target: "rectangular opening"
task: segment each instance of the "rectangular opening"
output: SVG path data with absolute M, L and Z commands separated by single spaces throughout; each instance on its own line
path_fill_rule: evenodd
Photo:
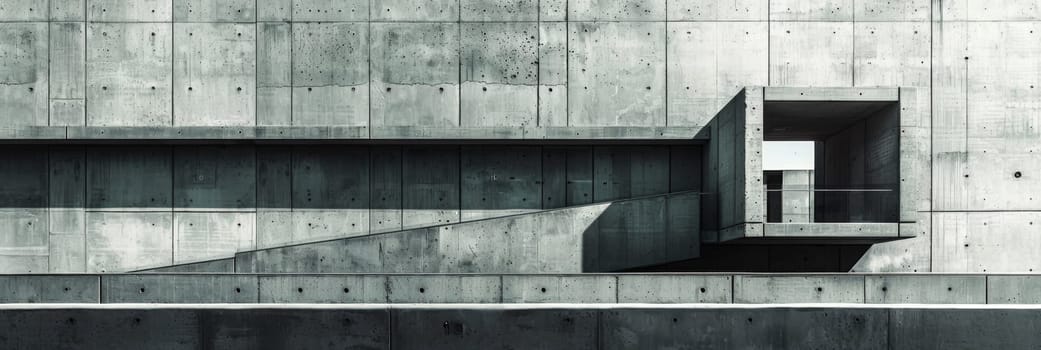
M 763 157 L 767 222 L 827 222 L 831 223 L 870 222 L 897 222 L 899 218 L 899 181 L 900 177 L 899 106 L 897 102 L 881 101 L 766 101 L 765 105 Z

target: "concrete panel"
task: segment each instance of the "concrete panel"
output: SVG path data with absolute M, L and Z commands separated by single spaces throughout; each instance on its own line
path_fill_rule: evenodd
M 179 210 L 197 211 L 217 211 L 255 208 L 257 187 L 256 180 L 256 156 L 254 148 L 245 146 L 182 146 L 174 148 L 173 191 L 175 207 Z
M 50 125 L 61 126 L 85 126 L 84 114 L 85 80 L 85 23 L 67 22 L 69 23 L 50 23 L 50 82 L 51 116 Z
M 174 54 L 174 111 L 173 124 L 187 126 L 243 126 L 256 125 L 256 94 L 256 25 L 250 24 L 177 23 L 174 27 L 174 40 L 177 44 Z
M 986 304 L 1041 304 L 1041 295 L 1035 292 L 1041 287 L 1041 277 L 1036 276 L 994 275 L 990 276 L 986 276 Z
M 865 276 L 865 302 L 869 303 L 890 304 L 904 303 L 927 304 L 987 304 L 987 276 L 922 275 L 887 275 L 871 276 Z
M 784 223 L 767 223 L 763 225 L 763 234 L 768 237 L 821 237 L 842 238 L 867 237 L 882 238 L 886 237 L 895 238 L 899 236 L 899 224 L 895 223 L 849 223 L 799 222 L 788 222 Z
M 257 13 L 257 0 L 173 0 L 173 17 L 176 22 L 255 22 Z
M 704 151 L 702 146 L 671 146 L 669 158 L 670 183 L 668 192 L 693 191 L 697 191 L 701 190 L 702 182 L 703 164 L 702 159 Z
M 413 0 L 373 0 L 371 4 L 371 20 L 376 21 L 454 21 L 458 20 L 460 15 L 459 4 L 459 0 L 435 0 L 416 5 Z
M 393 303 L 498 303 L 502 301 L 503 285 L 499 276 L 441 275 L 392 275 L 387 277 L 388 302 Z
M 86 239 L 87 261 L 87 272 L 120 272 L 173 264 L 173 236 L 172 213 L 143 213 L 89 212 L 86 215 L 87 226 Z
M 537 147 L 474 147 L 464 146 L 461 150 L 461 169 L 462 173 L 461 188 L 461 220 L 471 220 L 532 212 L 543 208 L 541 199 L 543 187 L 541 156 L 541 149 Z
M 969 28 L 966 23 L 944 22 L 933 26 L 936 37 L 933 42 L 934 51 L 931 111 L 933 111 L 931 157 L 936 171 L 932 171 L 933 192 L 931 197 L 935 210 L 966 209 L 968 204 L 969 171 L 967 161 L 967 110 L 968 106 L 967 93 L 968 54 L 967 45 Z
M 14 208 L 1 208 L 0 213 L 0 232 L 5 232 L 0 237 L 0 273 L 44 273 L 48 271 L 48 246 L 47 209 L 31 208 L 18 209 Z
M 568 0 L 539 0 L 539 21 L 565 21 L 567 18 L 567 6 Z
M 48 8 L 46 3 L 41 4 L 37 1 L 31 0 L 17 0 L 3 4 L 0 8 L 0 21 L 46 21 L 48 18 L 47 14 Z
M 668 124 L 680 126 L 704 126 L 713 118 L 719 109 L 718 104 L 716 86 L 719 35 L 717 22 L 680 22 L 668 24 L 668 45 L 667 49 L 668 73 Z M 731 59 L 737 56 L 726 53 L 725 59 Z
M 854 0 L 828 0 L 824 1 L 806 0 L 776 0 L 769 2 L 770 20 L 773 21 L 852 21 L 854 12 Z
M 933 214 L 934 224 L 932 246 L 932 267 L 934 272 L 1028 272 L 1041 271 L 1041 262 L 1032 258 L 1041 244 L 1041 238 L 1036 234 L 1038 225 L 1041 225 L 1041 213 L 1035 212 L 946 212 Z
M 731 277 L 726 275 L 618 275 L 618 303 L 733 303 Z
M 882 22 L 880 23 L 856 23 L 855 28 L 855 42 L 854 73 L 856 86 L 905 86 L 928 87 L 930 82 L 931 55 L 930 44 L 930 24 L 921 22 Z
M 403 201 L 402 186 L 402 147 L 389 146 L 387 147 L 373 147 L 370 154 L 371 166 L 370 215 L 369 232 L 385 232 L 401 230 L 402 226 Z
M 538 21 L 540 0 L 460 0 L 460 19 L 463 21 Z
M 50 0 L 50 19 L 53 21 L 84 21 L 86 8 L 85 4 L 86 0 Z M 25 2 L 32 2 L 31 0 Z
M 1041 339 L 1032 333 L 1041 326 L 1041 314 L 1035 309 L 1018 310 L 1000 309 L 993 310 L 967 309 L 894 309 L 890 311 L 889 344 L 891 348 L 909 349 L 914 348 L 972 348 L 976 349 L 991 348 L 991 349 L 1041 346 Z
M 258 248 L 271 247 L 289 242 L 292 238 L 292 167 L 291 163 L 292 153 L 291 148 L 273 147 L 258 147 L 256 151 L 257 163 L 257 212 L 256 239 Z
M 575 147 L 567 149 L 566 170 L 566 189 L 567 193 L 566 202 L 566 206 L 570 206 L 593 203 L 594 197 L 594 169 L 593 157 L 594 147 Z
M 85 214 L 84 210 L 85 200 L 85 150 L 81 147 L 72 146 L 70 147 L 51 147 L 49 156 L 48 201 L 49 226 L 50 231 L 49 244 L 49 272 L 84 272 L 86 259 L 85 248 Z
M 87 106 L 87 126 L 166 126 L 172 124 L 172 47 L 173 33 L 170 25 L 158 23 L 90 23 L 88 27 L 87 40 L 90 44 L 87 54 L 87 97 L 90 102 Z M 135 1 L 127 4 L 147 4 L 151 1 Z M 127 9 L 135 5 L 118 6 Z
M 171 275 L 143 274 L 141 275 L 107 275 L 101 276 L 102 284 L 102 303 L 257 303 L 258 277 L 242 275 Z
M 294 23 L 292 28 L 293 38 L 292 58 L 293 108 L 293 125 L 324 126 L 334 125 L 341 126 L 364 126 L 369 124 L 369 104 L 367 56 L 369 50 L 368 37 L 368 25 L 361 23 Z
M 96 276 L 84 275 L 80 276 L 0 276 L 0 303 L 100 303 L 100 278 Z
M 365 21 L 369 19 L 369 1 L 361 0 L 338 1 L 318 0 L 298 0 L 293 3 L 292 20 L 301 22 L 308 21 L 326 22 L 347 21 Z
M 854 2 L 854 17 L 858 21 L 926 21 L 930 19 L 931 7 L 930 1 L 926 0 L 915 0 L 896 2 L 881 0 L 861 0 Z
M 87 0 L 87 17 L 88 21 L 97 22 L 170 22 L 173 18 L 173 8 L 171 0 L 140 0 L 136 1 L 118 0 Z
M 226 349 L 245 349 L 295 347 L 321 349 L 341 346 L 376 349 L 388 347 L 388 312 L 384 309 L 367 308 L 355 310 L 319 310 L 311 309 L 294 311 L 263 309 L 221 308 L 197 309 L 138 307 L 113 310 L 83 309 L 33 310 L 4 311 L 0 325 L 16 334 L 33 334 L 38 336 L 30 337 L 4 338 L 0 343 L 3 348 L 59 348 L 71 346 L 82 349 L 200 348 L 210 346 Z M 106 336 L 97 336 L 102 328 Z
M 291 90 L 292 78 L 292 40 L 291 25 L 287 23 L 257 23 L 257 30 L 257 122 L 257 126 L 282 125 L 292 125 L 292 111 Z
M 544 126 L 563 127 L 568 125 L 568 115 L 567 111 L 568 105 L 567 78 L 568 72 L 567 23 L 539 23 L 538 72 L 539 87 L 538 92 L 538 126 Z
M 678 248 L 694 248 L 690 239 L 668 242 L 675 235 L 668 231 L 671 218 L 667 217 L 668 209 L 665 197 L 654 197 L 642 200 L 614 202 L 597 218 L 594 231 L 585 233 L 586 235 L 597 234 L 597 264 L 586 267 L 593 271 L 615 271 L 635 267 L 655 265 L 673 260 L 670 254 L 671 246 Z M 684 260 L 697 255 L 696 251 L 679 259 Z M 693 238 L 696 231 L 688 232 L 689 237 Z
M 815 276 L 792 276 L 740 275 L 734 277 L 734 303 L 864 303 L 864 277 L 851 275 Z
M 666 0 L 632 0 L 618 1 L 596 0 L 568 0 L 568 14 L 567 19 L 573 21 L 664 21 L 666 17 Z
M 86 178 L 87 190 L 87 207 L 94 209 L 136 210 L 171 210 L 172 206 L 173 175 L 172 166 L 172 150 L 168 147 L 136 147 L 132 149 L 113 147 L 97 147 L 87 149 L 87 174 Z
M 591 23 L 571 22 L 569 26 L 569 92 L 568 100 L 569 126 L 665 126 L 665 91 L 666 29 L 664 23 L 611 22 Z
M 521 127 L 537 125 L 538 101 L 538 37 L 539 26 L 535 23 L 467 23 L 461 25 L 462 88 L 460 99 L 460 126 L 506 126 Z
M 854 26 L 852 22 L 772 22 L 770 26 L 770 85 L 805 86 L 852 86 L 853 82 Z
M 458 222 L 461 218 L 460 209 L 460 159 L 458 147 L 416 147 L 406 146 L 403 151 L 403 212 L 402 222 L 404 228 L 410 228 Z
M 46 174 L 48 170 L 48 151 L 46 147 L 24 146 L 26 147 L 7 147 L 0 157 L 0 162 L 6 166 L 0 168 L 0 178 L 4 179 L 0 184 L 0 209 L 45 209 L 48 203 L 48 184 Z
M 395 348 L 406 349 L 549 349 L 553 348 L 583 350 L 598 349 L 597 328 L 598 313 L 594 310 L 556 309 L 543 309 L 535 310 L 447 309 L 408 308 L 391 310 L 391 341 Z
M 975 1 L 945 1 L 934 9 L 935 17 L 942 18 L 946 21 L 1024 21 L 1041 19 L 1041 8 L 1035 0 L 1012 0 L 1003 2 L 999 6 L 991 3 Z
M 826 348 L 882 349 L 887 347 L 888 323 L 888 311 L 880 309 L 831 308 L 756 308 L 752 309 L 622 309 L 606 310 L 601 313 L 601 342 L 603 349 L 704 348 Z
M 669 192 L 669 148 L 650 146 L 638 147 L 630 146 L 622 147 L 605 146 L 594 148 L 594 157 L 593 161 L 594 169 L 594 201 L 599 202 L 658 194 L 663 194 Z
M 325 238 L 357 236 L 369 232 L 369 202 L 370 194 L 369 171 L 369 150 L 365 148 L 307 147 L 300 146 L 294 149 L 293 154 L 292 186 L 293 222 L 292 241 L 299 242 Z
M 257 0 L 257 16 L 258 21 L 266 22 L 267 21 L 290 21 L 293 15 L 292 0 Z
M 373 126 L 459 126 L 459 97 L 460 70 L 459 66 L 460 32 L 459 24 L 441 23 L 378 23 L 372 25 L 371 42 L 371 109 Z M 385 6 L 390 0 L 384 0 Z M 380 4 L 373 4 L 378 9 Z
M 667 17 L 669 21 L 684 21 L 688 20 L 699 21 L 710 21 L 714 20 L 725 21 L 767 21 L 768 2 L 763 0 L 743 0 L 723 2 L 700 0 L 667 0 Z
M 49 77 L 48 60 L 49 54 L 48 27 L 47 23 L 0 23 L 0 75 L 0 106 L 7 114 L 4 119 L 6 126 L 48 126 L 48 85 Z M 34 11 L 46 12 L 46 7 Z
M 233 256 L 235 252 L 256 249 L 254 228 L 257 218 L 255 213 L 189 213 L 179 212 L 174 214 L 174 248 L 173 255 L 175 264 L 202 261 Z
M 259 303 L 387 303 L 387 277 L 374 275 L 275 275 L 273 276 L 259 276 Z
M 560 208 L 566 206 L 567 188 L 567 147 L 542 147 L 542 160 L 541 164 L 542 172 L 542 186 L 541 190 L 542 198 L 542 209 L 548 209 Z
M 581 276 L 577 275 L 565 276 L 533 275 L 503 275 L 502 280 L 502 299 L 504 303 L 614 303 L 618 301 L 617 286 L 617 280 L 616 276 L 598 275 L 591 275 Z

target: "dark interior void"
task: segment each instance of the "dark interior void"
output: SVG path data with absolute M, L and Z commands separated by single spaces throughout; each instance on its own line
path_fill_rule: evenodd
M 634 269 L 625 272 L 828 272 L 850 272 L 853 267 L 869 248 L 870 244 L 856 245 L 801 245 L 789 244 L 767 245 L 703 245 L 700 258 Z
M 767 191 L 766 194 L 767 207 L 766 220 L 768 222 L 781 222 L 783 215 L 783 203 L 782 192 L 778 191 L 782 188 L 783 182 L 783 171 L 764 171 L 764 180 Z
M 899 105 L 894 102 L 766 102 L 764 120 L 764 141 L 815 141 L 815 160 L 813 180 L 813 222 L 897 222 L 899 213 L 900 146 L 899 137 Z M 770 220 L 771 208 L 782 213 L 786 202 L 779 196 L 767 195 L 767 222 L 780 222 Z M 787 188 L 766 172 L 765 177 L 767 187 Z

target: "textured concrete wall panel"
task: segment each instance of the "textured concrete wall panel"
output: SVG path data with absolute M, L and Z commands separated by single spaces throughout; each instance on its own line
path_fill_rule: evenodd
M 1028 21 L 1041 19 L 1041 5 L 1033 0 L 1014 0 L 1002 2 L 1000 5 L 986 2 L 965 0 L 963 1 L 943 1 L 939 6 L 935 5 L 938 18 L 942 18 L 946 21 Z
M 601 22 L 597 23 L 571 22 L 569 26 L 569 90 L 568 102 L 569 124 L 573 126 L 665 126 L 665 90 L 666 28 L 663 22 Z
M 361 23 L 294 23 L 292 28 L 293 40 L 292 56 L 293 104 L 293 125 L 308 125 L 366 126 L 369 121 L 369 103 L 367 57 L 369 48 L 368 37 L 368 25 Z
M 598 202 L 637 197 L 665 193 L 669 191 L 669 148 L 652 146 L 640 147 L 615 147 L 605 146 L 595 148 L 593 158 L 594 201 Z
M 538 0 L 460 0 L 460 17 L 462 21 L 535 21 L 539 20 L 539 8 L 542 3 Z
M 460 71 L 459 64 L 459 23 L 373 23 L 371 30 L 371 109 L 373 126 L 459 126 L 459 87 Z
M 731 276 L 723 275 L 716 276 L 672 275 L 618 275 L 618 303 L 732 303 L 732 287 Z
M 506 310 L 500 311 L 482 310 L 434 309 L 394 310 L 390 325 L 390 340 L 395 348 L 406 349 L 502 349 L 507 348 L 530 349 L 541 349 L 558 348 L 580 350 L 597 349 L 597 313 L 591 310 L 567 310 L 555 309 L 535 311 L 527 310 Z
M 402 165 L 402 148 L 395 146 L 372 147 L 370 157 L 371 161 L 370 180 L 370 221 L 369 226 L 370 232 L 385 232 L 401 230 L 402 226 L 403 200 Z
M 854 26 L 852 22 L 772 22 L 770 26 L 770 84 L 788 86 L 851 86 L 853 82 L 853 34 Z
M 502 300 L 503 286 L 499 276 L 435 275 L 393 275 L 387 277 L 387 284 L 388 302 L 395 303 L 401 302 L 414 303 L 498 303 Z
M 0 302 L 8 303 L 100 303 L 100 277 L 85 275 L 83 276 L 6 276 L 0 277 Z
M 85 126 L 85 52 L 86 48 L 85 37 L 85 24 L 73 22 L 50 23 L 50 125 L 61 126 Z
M 174 40 L 176 44 L 174 52 L 174 107 L 173 124 L 180 126 L 256 126 L 256 84 L 257 78 L 256 25 L 247 24 L 177 23 L 174 27 Z
M 9 126 L 48 126 L 49 113 L 48 92 L 49 76 L 48 59 L 49 55 L 48 28 L 47 23 L 0 23 L 0 107 L 6 112 L 5 123 Z M 45 7 L 38 10 L 45 13 Z
M 259 276 L 259 302 L 264 303 L 382 303 L 387 302 L 387 276 L 361 275 L 334 276 L 329 275 L 274 275 L 270 276 Z
M 88 272 L 118 272 L 170 265 L 173 263 L 173 234 L 172 213 L 152 212 L 123 213 L 117 212 L 88 212 L 86 216 L 87 224 L 87 236 L 86 243 Z
M 86 8 L 85 4 L 86 0 L 50 0 L 50 19 L 53 21 L 84 21 Z M 33 1 L 27 0 L 27 2 L 33 3 Z
M 291 98 L 292 74 L 293 70 L 292 63 L 292 26 L 287 23 L 257 23 L 257 126 L 292 125 L 292 102 Z
M 453 147 L 404 147 L 403 154 L 403 228 L 410 228 L 458 222 L 460 218 L 459 150 Z
M 173 8 L 172 0 L 87 0 L 87 20 L 101 22 L 170 22 L 173 18 Z
M 892 304 L 901 303 L 930 304 L 987 304 L 987 282 L 985 276 L 927 275 L 880 275 L 878 276 L 865 276 L 865 302 L 870 303 Z
M 463 23 L 461 29 L 462 87 L 460 99 L 460 126 L 508 126 L 513 127 L 536 126 L 538 109 L 538 42 L 539 28 L 537 23 Z
M 253 148 L 240 146 L 207 146 L 203 147 L 178 147 L 174 148 L 173 163 L 174 206 L 179 210 L 198 211 L 212 211 L 252 209 L 256 207 L 256 194 L 257 190 L 256 177 L 256 156 Z
M 90 23 L 88 27 L 87 40 L 90 44 L 87 53 L 87 126 L 168 126 L 172 124 L 172 48 L 173 34 L 170 24 L 150 23 Z
M 227 212 L 215 213 L 179 212 L 174 214 L 173 230 L 174 250 L 174 264 L 202 261 L 233 256 L 235 252 L 256 249 L 254 227 L 257 219 L 255 213 L 231 213 Z
M 946 212 L 933 214 L 934 224 L 932 246 L 932 266 L 934 272 L 1024 272 L 1041 271 L 1041 262 L 1033 258 L 1037 246 L 1041 245 L 1041 237 L 1035 234 L 1037 225 L 1041 225 L 1041 212 Z
M 519 214 L 534 211 L 542 208 L 541 196 L 543 185 L 541 154 L 541 147 L 507 147 L 491 149 L 484 147 L 463 147 L 461 151 L 462 172 L 461 189 L 462 220 L 473 220 L 492 217 Z
M 460 13 L 459 6 L 459 0 L 434 0 L 417 3 L 413 0 L 373 0 L 371 5 L 372 7 L 371 19 L 374 21 L 401 21 L 405 22 L 414 21 L 439 21 L 447 22 L 459 20 Z
M 257 20 L 263 22 L 289 21 L 292 19 L 293 11 L 292 4 L 294 0 L 257 0 Z
M 370 195 L 369 172 L 369 150 L 364 148 L 306 147 L 295 148 L 293 155 L 292 187 L 293 191 L 293 241 L 298 242 L 326 238 L 355 236 L 368 233 L 370 217 L 368 212 Z
M 568 55 L 567 24 L 558 22 L 539 24 L 538 71 L 539 88 L 538 93 L 538 126 L 568 126 L 568 94 L 567 90 L 568 74 Z
M 502 279 L 503 303 L 612 303 L 617 302 L 617 280 L 615 276 L 597 275 L 588 275 L 584 276 L 574 275 L 569 276 L 533 275 L 504 275 Z
M 173 0 L 173 17 L 176 22 L 252 22 L 256 20 L 257 10 L 257 0 Z
M 860 0 L 854 2 L 854 18 L 858 21 L 926 21 L 930 20 L 932 5 L 929 0 L 913 0 L 896 2 L 883 0 Z M 956 4 L 962 1 L 955 1 Z
M 714 20 L 727 21 L 767 21 L 768 1 L 762 0 L 745 0 L 722 2 L 707 0 L 667 0 L 667 17 L 669 21 L 710 21 Z
M 369 1 L 363 0 L 297 0 L 293 2 L 292 17 L 293 21 L 298 21 L 302 22 L 307 21 L 329 22 L 346 21 L 367 21 L 369 18 Z
M 763 276 L 746 275 L 734 277 L 734 303 L 864 303 L 864 276 L 840 276 Z
M 81 147 L 72 146 L 68 147 L 50 147 L 48 179 L 49 205 L 48 209 L 50 234 L 49 241 L 49 264 L 50 272 L 85 272 L 86 255 L 85 246 L 85 183 L 86 179 L 85 160 L 85 150 Z
M 992 276 L 986 276 L 986 304 L 1037 304 L 1041 303 L 1041 296 L 1034 292 L 1041 287 L 1041 279 L 1037 276 L 1023 275 L 1019 276 L 1013 275 L 996 275 Z
M 144 210 L 172 210 L 173 194 L 172 150 L 168 147 L 139 147 L 132 150 L 115 147 L 88 148 L 87 155 L 87 207 L 91 209 Z
M 539 0 L 539 20 L 546 22 L 555 22 L 566 21 L 568 12 L 567 9 L 568 0 Z
M 142 274 L 138 275 L 109 275 L 101 276 L 102 282 L 102 303 L 257 303 L 258 291 L 258 277 L 242 275 L 238 276 L 228 275 L 173 275 Z
M 7 2 L 0 6 L 0 21 L 46 21 L 48 18 L 48 9 L 46 1 L 42 5 L 39 1 L 33 0 L 17 0 Z
M 854 12 L 854 0 L 827 0 L 823 1 L 813 0 L 774 0 L 769 2 L 770 20 L 773 21 L 852 21 Z
M 621 1 L 603 0 L 568 0 L 568 20 L 575 21 L 664 21 L 666 10 L 666 0 L 625 0 Z

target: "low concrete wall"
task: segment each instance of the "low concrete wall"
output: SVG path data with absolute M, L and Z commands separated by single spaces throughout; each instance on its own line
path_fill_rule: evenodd
M 464 304 L 433 306 L 372 304 L 356 306 L 331 306 L 297 305 L 285 307 L 253 306 L 178 306 L 174 307 L 108 306 L 31 307 L 24 305 L 0 306 L 0 349 L 41 348 L 116 349 L 149 348 L 186 348 L 253 349 L 257 348 L 462 349 L 646 349 L 669 348 L 809 348 L 852 349 L 969 348 L 976 349 L 1034 348 L 1041 346 L 1041 338 L 1036 331 L 1041 324 L 1041 309 L 990 307 L 963 308 L 879 307 L 846 305 L 810 306 L 760 306 L 746 307 L 685 304 L 653 307 L 629 304 L 608 307 L 586 304 L 558 304 L 542 306 L 507 307 Z
M 728 304 L 842 303 L 876 304 L 1041 304 L 1041 299 L 1032 293 L 1041 282 L 1040 275 L 980 275 L 852 274 L 558 274 L 529 275 L 515 274 L 170 274 L 147 273 L 111 275 L 46 275 L 0 276 L 0 303 L 427 303 L 496 303 L 519 304 L 544 303 L 629 303 L 674 304 L 701 303 Z

